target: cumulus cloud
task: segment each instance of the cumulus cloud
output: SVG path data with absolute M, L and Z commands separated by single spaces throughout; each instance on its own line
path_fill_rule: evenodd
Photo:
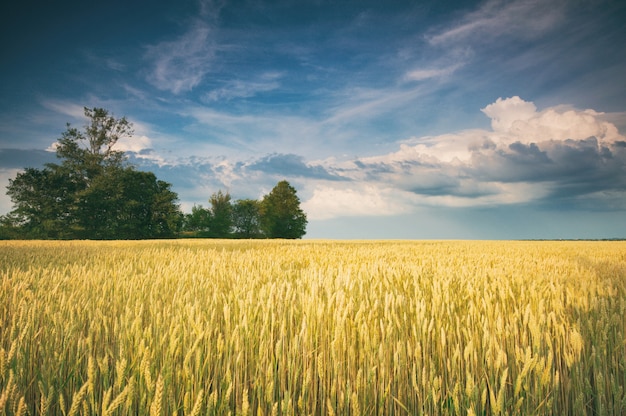
M 626 206 L 626 139 L 613 124 L 603 120 L 602 114 L 591 110 L 579 110 L 561 106 L 538 111 L 535 105 L 518 97 L 497 100 L 481 110 L 492 120 L 492 130 L 471 130 L 431 137 L 413 138 L 402 143 L 398 152 L 341 162 L 330 159 L 326 162 L 326 169 L 349 180 L 350 185 L 327 183 L 314 191 L 308 206 L 320 212 L 325 204 L 329 213 L 316 215 L 344 216 L 365 214 L 379 215 L 387 210 L 391 213 L 405 212 L 412 206 L 492 206 L 524 203 L 551 204 L 556 202 L 571 204 L 585 203 L 589 207 L 589 199 L 596 200 L 595 209 L 610 209 Z M 382 202 L 387 197 L 394 199 L 394 204 Z
M 150 138 L 144 135 L 140 135 L 142 136 L 123 137 L 118 140 L 114 146 L 115 150 L 121 151 L 128 152 L 140 153 L 152 147 L 152 143 Z
M 494 131 L 506 132 L 506 131 L 510 130 L 514 122 L 523 122 L 535 116 L 536 110 L 536 106 L 531 102 L 527 102 L 516 96 L 505 100 L 498 98 L 495 103 L 490 104 L 481 110 L 485 114 L 491 119 L 491 125 Z
M 404 200 L 410 197 L 400 190 L 389 187 L 384 187 L 362 183 L 340 186 L 328 186 L 320 185 L 313 190 L 312 197 L 302 204 L 303 209 L 311 220 L 322 220 L 344 216 L 390 216 L 410 212 L 411 204 Z

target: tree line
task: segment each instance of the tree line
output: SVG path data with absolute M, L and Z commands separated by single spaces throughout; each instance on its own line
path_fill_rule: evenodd
M 300 238 L 305 234 L 307 222 L 306 215 L 299 207 L 300 202 L 295 189 L 286 181 L 280 181 L 269 194 L 264 196 L 261 200 L 241 199 L 233 202 L 229 193 L 219 191 L 211 195 L 209 199 L 210 207 L 205 208 L 201 205 L 194 206 L 191 213 L 184 216 L 183 227 L 184 235 L 200 237 L 229 238 L 284 238 L 293 239 Z
M 232 238 L 300 238 L 306 233 L 307 217 L 301 209 L 296 190 L 286 181 L 279 182 L 270 193 L 258 201 L 249 199 L 231 201 L 230 193 L 219 191 L 209 198 L 210 207 L 194 206 L 190 214 L 182 213 L 171 184 L 158 179 L 152 172 L 139 171 L 129 162 L 124 152 L 115 149 L 115 145 L 120 139 L 133 136 L 132 124 L 124 117 L 116 118 L 103 108 L 85 108 L 84 113 L 89 121 L 82 131 L 67 124 L 67 128 L 56 143 L 56 155 L 61 163 L 48 163 L 42 169 L 26 168 L 10 181 L 6 191 L 14 205 L 13 210 L 0 218 L 0 239 L 139 239 L 190 236 Z

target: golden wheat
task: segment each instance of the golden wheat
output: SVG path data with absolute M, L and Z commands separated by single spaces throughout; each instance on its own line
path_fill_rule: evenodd
M 216 415 L 331 414 L 371 415 L 388 414 L 626 414 L 626 242 L 536 242 L 258 241 L 178 240 L 174 241 L 100 242 L 0 242 L 0 413 L 5 414 L 91 415 L 164 414 Z

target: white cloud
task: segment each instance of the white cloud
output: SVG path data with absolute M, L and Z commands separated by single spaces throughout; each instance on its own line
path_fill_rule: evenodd
M 216 20 L 219 16 L 220 11 L 226 4 L 226 0 L 198 0 L 199 11 L 199 15 L 207 19 Z
M 146 136 L 135 136 L 130 137 L 126 137 L 120 138 L 114 146 L 115 150 L 129 152 L 139 153 L 147 149 L 152 149 L 152 143 L 150 138 Z
M 512 126 L 512 133 L 521 139 L 525 138 L 525 142 L 551 139 L 560 141 L 568 139 L 577 140 L 582 140 L 591 137 L 595 137 L 604 142 L 611 143 L 617 140 L 623 140 L 624 137 L 620 135 L 616 127 L 611 123 L 602 120 L 598 117 L 602 114 L 590 109 L 582 111 L 573 110 L 563 111 L 553 108 L 541 112 L 531 119 L 525 120 L 520 120 Z
M 378 116 L 406 106 L 420 96 L 425 93 L 425 87 L 422 85 L 411 88 L 383 88 L 379 89 L 359 88 L 347 89 L 341 93 L 345 95 L 338 100 L 339 104 L 329 108 L 329 115 L 324 121 L 325 124 L 329 124 L 342 123 L 366 119 Z
M 209 101 L 229 100 L 235 98 L 247 98 L 252 97 L 260 93 L 271 91 L 279 88 L 280 86 L 279 79 L 282 74 L 273 72 L 261 75 L 256 81 L 242 80 L 234 80 L 227 83 L 223 87 L 213 90 L 206 94 L 206 99 Z
M 147 48 L 146 58 L 152 62 L 154 66 L 148 78 L 149 82 L 158 88 L 164 90 L 168 90 L 176 94 L 189 91 L 198 85 L 206 74 L 210 71 L 214 57 L 216 48 L 215 42 L 211 36 L 213 29 L 208 23 L 199 20 L 190 25 L 189 30 L 176 40 L 170 41 L 165 41 Z
M 492 119 L 493 130 L 469 130 L 438 136 L 415 138 L 402 142 L 398 151 L 386 154 L 347 161 L 327 160 L 322 163 L 327 171 L 343 176 L 350 182 L 325 183 L 315 188 L 313 195 L 306 205 L 313 212 L 316 219 L 353 215 L 382 215 L 404 213 L 418 206 L 475 207 L 527 203 L 557 198 L 582 201 L 601 191 L 612 196 L 612 202 L 617 194 L 626 199 L 626 139 L 613 124 L 603 120 L 602 114 L 591 110 L 579 110 L 561 106 L 538 111 L 533 103 L 514 97 L 498 100 L 481 110 Z
M 407 195 L 401 190 L 362 183 L 346 185 L 339 184 L 334 186 L 322 185 L 315 187 L 311 198 L 302 203 L 302 207 L 310 220 L 323 220 L 337 217 L 358 216 L 388 216 L 411 212 L 411 205 L 404 201 Z
M 421 81 L 429 79 L 439 78 L 444 77 L 450 75 L 456 71 L 462 64 L 455 64 L 449 66 L 437 68 L 422 68 L 414 69 L 410 71 L 405 75 L 405 79 L 412 81 Z
M 209 154 L 219 152 L 220 154 L 258 156 L 274 152 L 306 154 L 310 156 L 322 150 L 319 144 L 319 139 L 326 136 L 320 130 L 324 127 L 315 120 L 310 118 L 275 112 L 268 112 L 236 114 L 199 106 L 193 106 L 181 110 L 180 115 L 194 119 L 198 125 L 188 127 L 188 131 L 198 131 L 206 140 L 202 143 L 198 143 L 193 154 Z
M 548 140 L 581 140 L 591 137 L 595 137 L 604 142 L 613 142 L 617 140 L 623 140 L 624 136 L 620 135 L 615 125 L 603 119 L 602 114 L 591 109 L 581 110 L 570 109 L 564 106 L 548 108 L 538 113 L 534 103 L 525 101 L 517 96 L 505 99 L 499 98 L 493 103 L 480 110 L 491 118 L 491 124 L 494 132 L 499 133 L 500 140 L 508 137 L 508 141 L 519 141 L 523 143 L 529 143 Z
M 49 99 L 41 100 L 41 105 L 46 108 L 60 114 L 68 116 L 74 119 L 84 119 L 84 106 L 78 105 L 71 102 L 64 101 L 60 100 Z
M 531 38 L 540 36 L 555 26 L 563 18 L 566 2 L 558 0 L 516 0 L 512 1 L 488 0 L 481 5 L 477 10 L 468 13 L 460 20 L 427 38 L 430 43 L 434 45 L 448 44 L 458 42 L 479 41 L 483 42 L 498 38 L 504 35 L 509 35 L 522 38 Z
M 514 122 L 519 121 L 526 121 L 536 115 L 536 106 L 531 102 L 526 102 L 517 96 L 505 99 L 498 98 L 495 103 L 490 104 L 480 110 L 484 113 L 491 119 L 491 125 L 494 131 L 503 132 L 510 130 Z
M 621 112 L 601 113 L 600 112 L 598 118 L 616 126 L 619 131 L 626 131 L 626 111 Z

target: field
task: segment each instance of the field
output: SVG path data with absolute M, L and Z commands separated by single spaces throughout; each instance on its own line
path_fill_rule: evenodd
M 626 242 L 516 242 L 286 241 L 176 240 L 127 242 L 0 242 L 0 414 L 95 415 L 245 415 L 310 414 L 314 415 L 497 414 L 626 414 Z

